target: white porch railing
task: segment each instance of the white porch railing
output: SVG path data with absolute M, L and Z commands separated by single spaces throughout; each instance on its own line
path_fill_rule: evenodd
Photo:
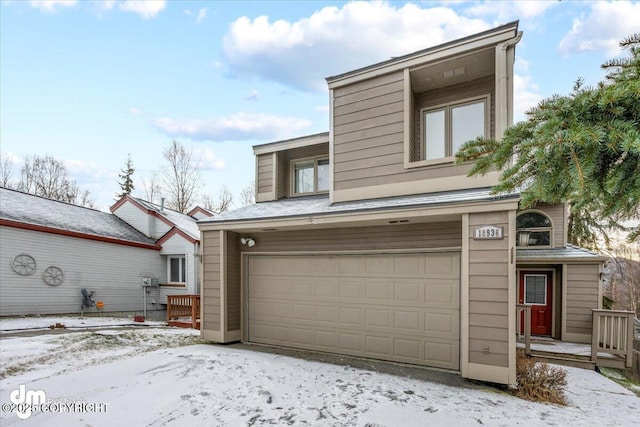
M 598 363 L 598 353 L 602 353 L 611 354 L 625 359 L 625 366 L 628 368 L 632 366 L 633 344 L 633 325 L 634 313 L 629 311 L 592 309 L 593 328 L 592 333 L 591 360 Z
M 530 356 L 531 352 L 531 306 L 523 304 L 516 304 L 517 338 L 523 340 L 524 338 L 525 346 L 525 354 Z

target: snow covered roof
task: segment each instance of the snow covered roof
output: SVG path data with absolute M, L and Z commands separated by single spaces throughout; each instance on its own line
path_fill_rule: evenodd
M 64 231 L 142 244 L 155 246 L 155 241 L 149 238 L 113 214 L 49 199 L 0 187 L 0 219 L 14 222 Z
M 320 195 L 283 199 L 275 201 L 258 203 L 232 211 L 223 213 L 213 218 L 200 220 L 199 223 L 212 223 L 232 221 L 245 221 L 262 219 L 307 216 L 317 214 L 325 214 L 405 208 L 433 206 L 439 205 L 472 202 L 483 202 L 497 200 L 516 199 L 520 196 L 516 193 L 504 195 L 497 195 L 491 194 L 491 188 L 476 189 L 442 192 L 346 202 L 330 203 L 328 195 Z
M 195 219 L 188 215 L 176 211 L 139 198 L 131 197 L 137 202 L 145 208 L 166 219 L 179 229 L 194 239 L 199 240 L 200 238 L 200 233 Z
M 600 262 L 605 261 L 607 257 L 588 250 L 583 248 L 569 244 L 565 247 L 538 249 L 529 249 L 517 248 L 516 255 L 517 262 L 534 261 L 548 261 L 550 262 L 559 260 L 562 261 L 587 261 Z

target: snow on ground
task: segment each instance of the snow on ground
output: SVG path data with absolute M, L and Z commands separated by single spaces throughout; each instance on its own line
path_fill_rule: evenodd
M 40 329 L 47 329 L 53 325 L 60 324 L 68 328 L 108 327 L 115 326 L 142 325 L 155 326 L 166 325 L 166 322 L 151 321 L 139 322 L 134 322 L 133 317 L 112 317 L 106 316 L 102 317 L 90 316 L 85 317 L 73 316 L 29 316 L 25 317 L 13 317 L 0 319 L 0 334 L 10 332 L 14 332 L 19 330 Z
M 33 337 L 3 337 L 0 342 L 0 359 L 3 376 L 0 386 L 0 400 L 3 405 L 10 402 L 10 393 L 23 385 L 29 390 L 44 390 L 47 398 L 56 401 L 82 400 L 91 404 L 106 404 L 107 412 L 79 413 L 34 413 L 26 420 L 19 420 L 15 413 L 1 412 L 0 425 L 41 426 L 96 426 L 127 425 L 134 426 L 289 425 L 420 426 L 424 425 L 487 426 L 595 425 L 602 426 L 634 426 L 640 424 L 640 399 L 616 383 L 592 371 L 568 368 L 568 406 L 564 407 L 528 402 L 492 388 L 470 383 L 468 387 L 455 387 L 417 379 L 261 352 L 239 347 L 201 344 L 185 345 L 199 340 L 196 331 L 167 328 L 163 329 L 110 330 L 97 333 L 81 332 Z

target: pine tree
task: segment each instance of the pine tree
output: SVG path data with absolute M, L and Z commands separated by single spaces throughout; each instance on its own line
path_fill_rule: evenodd
M 120 193 L 116 193 L 116 201 L 123 197 L 131 193 L 135 188 L 133 183 L 132 176 L 136 170 L 133 168 L 133 164 L 129 153 L 124 169 L 121 169 L 121 173 L 118 175 L 121 180 L 119 183 L 122 191 Z
M 522 209 L 530 208 L 541 202 L 552 203 L 570 202 L 569 227 L 569 241 L 582 246 L 597 247 L 598 234 L 608 243 L 608 234 L 614 230 L 630 231 L 628 241 L 640 240 L 640 96 L 640 34 L 634 34 L 619 44 L 631 53 L 629 57 L 614 59 L 602 65 L 608 72 L 606 79 L 595 87 L 585 87 L 581 79 L 577 80 L 572 92 L 567 96 L 554 95 L 527 112 L 527 119 L 508 128 L 500 141 L 493 139 L 479 138 L 464 144 L 456 155 L 458 162 L 475 161 L 469 175 L 480 175 L 496 169 L 502 171 L 499 184 L 493 188 L 494 193 L 520 191 Z M 626 220 L 636 225 L 626 229 L 623 225 Z

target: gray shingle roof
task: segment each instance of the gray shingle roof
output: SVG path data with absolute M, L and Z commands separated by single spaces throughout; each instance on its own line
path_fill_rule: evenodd
M 517 248 L 516 255 L 517 261 L 537 261 L 570 260 L 580 260 L 597 262 L 606 260 L 608 258 L 589 250 L 569 244 L 565 247 L 538 249 L 527 249 Z
M 109 213 L 52 200 L 0 187 L 0 218 L 7 220 L 28 224 L 47 227 L 55 229 L 144 244 L 155 245 L 155 240 L 148 238 L 131 226 L 114 215 Z
M 520 196 L 516 193 L 504 195 L 493 195 L 490 188 L 475 189 L 424 194 L 336 203 L 330 204 L 328 195 L 320 195 L 283 199 L 276 201 L 258 203 L 232 211 L 226 212 L 210 219 L 201 219 L 199 223 L 212 223 L 234 221 L 247 221 L 263 219 L 333 214 L 352 212 L 357 212 L 433 206 L 449 204 L 483 201 L 515 199 Z
M 188 215 L 166 208 L 167 207 L 161 208 L 161 206 L 151 202 L 137 198 L 133 198 L 139 203 L 147 209 L 151 210 L 164 217 L 172 223 L 178 228 L 193 238 L 199 241 L 200 235 L 199 230 L 195 219 Z

